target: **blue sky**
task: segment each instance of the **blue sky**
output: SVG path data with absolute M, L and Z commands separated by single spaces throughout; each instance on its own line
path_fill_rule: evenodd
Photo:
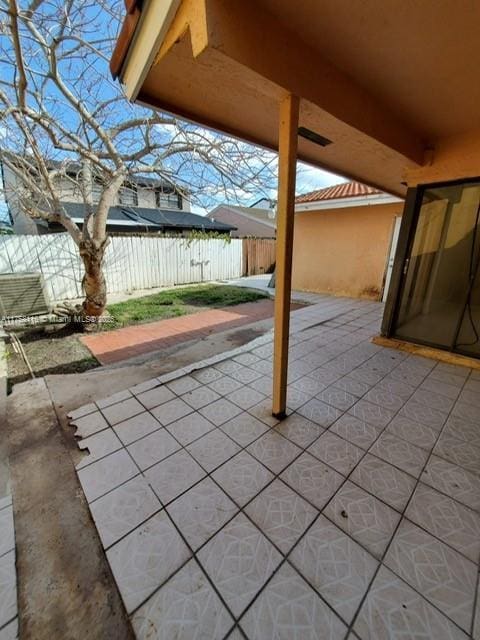
M 92 111 L 97 110 L 99 104 L 104 103 L 104 108 L 97 113 L 106 129 L 121 121 L 149 113 L 140 107 L 129 104 L 121 94 L 120 84 L 111 80 L 108 63 L 119 25 L 114 12 L 119 8 L 123 16 L 122 3 L 111 2 L 112 14 L 105 12 L 100 5 L 74 4 L 70 14 L 71 22 L 65 32 L 68 37 L 58 48 L 60 53 L 66 52 L 66 57 L 59 65 L 65 81 L 86 107 Z M 237 159 L 238 148 L 234 145 L 225 152 L 225 157 L 230 158 L 223 166 L 230 170 L 238 172 L 237 181 L 242 184 L 248 184 L 250 188 L 239 188 L 235 194 L 233 189 L 221 189 L 223 181 L 215 169 L 204 164 L 200 155 L 191 154 L 189 160 L 183 155 L 168 157 L 164 165 L 165 171 L 180 185 L 197 194 L 192 203 L 192 210 L 204 214 L 222 202 L 249 205 L 265 195 L 276 200 L 276 158 L 267 154 L 268 164 L 268 178 L 263 179 L 262 191 L 257 193 L 257 188 L 251 177 L 261 165 L 260 156 L 266 157 L 263 150 L 250 147 L 245 151 L 252 153 L 252 159 L 244 164 L 252 169 L 242 174 Z M 75 132 L 81 139 L 85 135 L 94 140 L 96 136 L 84 126 L 78 112 L 67 103 L 52 81 L 42 82 L 48 66 L 39 49 L 31 43 L 28 33 L 21 32 L 23 49 L 31 82 L 35 85 L 40 82 L 45 89 L 43 103 L 49 112 L 64 128 Z M 298 163 L 296 193 L 303 193 L 342 182 L 342 178 L 328 172 Z M 46 39 L 53 37 L 58 26 L 58 18 L 64 7 L 62 0 L 50 0 L 34 16 L 36 25 Z M 0 32 L 0 74 L 4 80 L 12 82 L 15 76 L 16 70 L 9 34 Z M 78 30 L 84 22 L 88 25 L 82 35 L 103 54 L 98 55 L 89 50 L 86 57 L 74 54 L 70 57 L 70 50 L 75 51 Z M 8 123 L 0 127 L 0 144 L 17 151 L 19 138 L 12 134 Z M 156 126 L 154 135 L 160 142 L 169 144 L 175 133 L 168 124 Z M 138 130 L 133 139 L 117 140 L 119 144 L 131 151 L 141 138 Z M 44 154 L 56 160 L 66 158 L 50 145 L 47 138 Z M 0 185 L 0 219 L 6 219 L 6 208 Z M 219 138 L 210 131 L 202 131 L 198 139 Z M 37 111 L 36 98 L 32 97 L 28 99 L 31 107 Z M 116 97 L 119 102 L 104 102 Z M 187 125 L 187 129 L 196 129 L 195 125 Z M 12 100 L 15 101 L 12 87 Z

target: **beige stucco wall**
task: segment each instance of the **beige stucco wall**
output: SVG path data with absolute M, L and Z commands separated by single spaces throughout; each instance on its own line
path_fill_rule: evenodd
M 401 216 L 404 203 L 394 203 L 331 209 L 318 211 L 296 212 L 295 220 L 292 285 L 294 289 L 299 290 L 378 299 L 381 294 L 395 216 Z

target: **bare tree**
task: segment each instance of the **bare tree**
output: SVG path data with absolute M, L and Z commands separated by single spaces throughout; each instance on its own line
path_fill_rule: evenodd
M 179 189 L 187 189 L 193 198 L 208 206 L 220 190 L 229 198 L 265 193 L 275 180 L 272 154 L 179 120 L 171 115 L 141 108 L 128 103 L 119 85 L 109 79 L 108 62 L 119 23 L 118 12 L 124 4 L 116 0 L 27 0 L 0 0 L 0 160 L 17 181 L 16 198 L 21 209 L 31 217 L 62 225 L 77 245 L 85 268 L 83 286 L 85 297 L 82 307 L 85 315 L 98 317 L 105 309 L 107 294 L 102 264 L 108 240 L 106 226 L 109 207 L 117 201 L 119 190 L 135 178 L 150 176 L 175 183 Z M 85 209 L 84 223 L 79 227 L 63 208 L 60 184 L 66 182 L 79 194 Z

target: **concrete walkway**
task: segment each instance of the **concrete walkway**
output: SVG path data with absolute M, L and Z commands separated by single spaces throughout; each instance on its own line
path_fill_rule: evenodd
M 80 337 L 82 341 L 102 364 L 110 364 L 192 340 L 205 338 L 213 333 L 217 333 L 249 324 L 273 316 L 274 304 L 271 298 L 254 302 L 236 305 L 230 308 L 215 309 L 183 316 L 127 327 L 121 329 Z M 292 309 L 299 308 L 294 303 Z
M 90 452 L 76 468 L 110 566 L 138 640 L 171 638 L 248 639 L 382 640 L 402 638 L 479 639 L 478 575 L 480 546 L 480 375 L 466 368 L 447 365 L 372 344 L 370 339 L 378 330 L 383 307 L 377 303 L 328 298 L 292 314 L 288 397 L 289 417 L 280 423 L 271 417 L 272 334 L 267 335 L 241 350 L 162 376 L 78 409 L 71 415 L 83 448 Z

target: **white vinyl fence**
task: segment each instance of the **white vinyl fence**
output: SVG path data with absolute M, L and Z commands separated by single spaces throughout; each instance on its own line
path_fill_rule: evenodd
M 132 236 L 111 237 L 106 253 L 104 267 L 108 293 L 116 293 L 156 287 L 238 278 L 242 275 L 242 240 L 233 238 L 230 242 L 220 239 L 195 239 Z M 43 275 L 51 302 L 82 297 L 81 283 L 83 270 L 77 247 L 68 234 L 50 234 L 41 236 L 0 236 L 0 273 L 25 272 L 37 272 Z

